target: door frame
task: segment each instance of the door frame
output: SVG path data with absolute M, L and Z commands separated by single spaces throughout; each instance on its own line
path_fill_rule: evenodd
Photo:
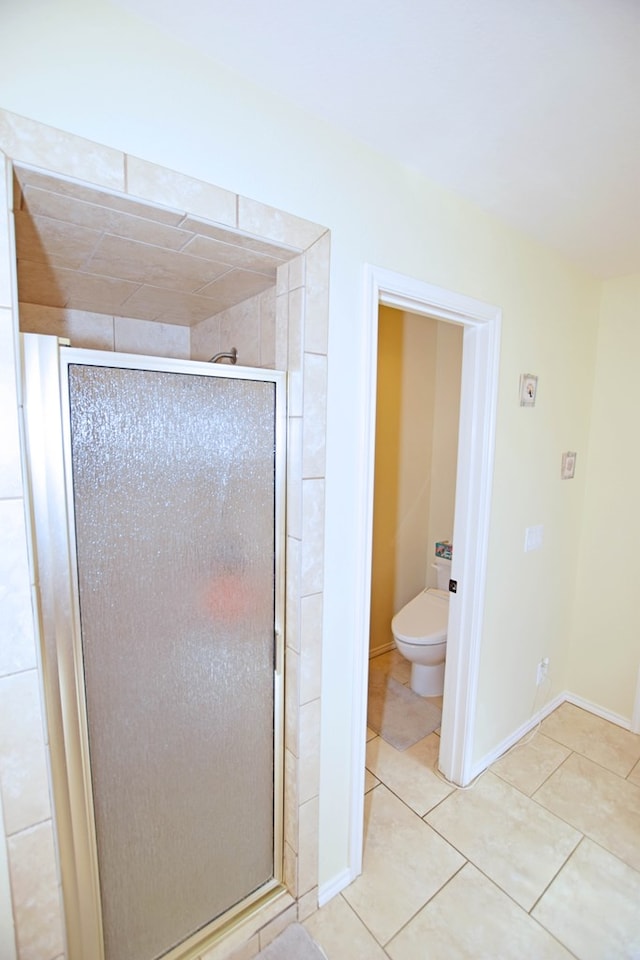
M 380 304 L 463 326 L 463 347 L 452 577 L 458 581 L 459 591 L 451 596 L 439 767 L 444 777 L 463 787 L 472 779 L 472 755 L 483 622 L 494 456 L 500 346 L 501 308 L 387 269 L 365 264 L 364 321 L 361 378 L 361 442 L 359 452 L 360 475 L 358 531 L 359 558 L 354 671 L 352 749 L 353 764 L 350 862 L 352 879 L 361 872 L 364 834 L 364 776 L 365 766 L 372 548 L 378 339 L 378 312 Z

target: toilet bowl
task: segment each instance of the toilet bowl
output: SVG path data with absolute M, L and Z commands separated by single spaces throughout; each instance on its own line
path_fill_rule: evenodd
M 449 591 L 442 588 L 449 583 L 450 562 L 440 559 L 436 565 L 438 576 L 438 588 L 426 588 L 404 606 L 392 619 L 391 627 L 397 649 L 411 664 L 411 675 L 410 686 L 413 691 L 423 697 L 441 696 L 443 692 L 449 609 Z

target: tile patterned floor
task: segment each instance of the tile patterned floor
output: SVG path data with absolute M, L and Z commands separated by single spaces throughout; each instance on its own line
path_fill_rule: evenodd
M 443 782 L 434 771 L 439 742 L 434 733 L 403 752 L 395 750 L 370 731 L 367 752 L 364 866 L 362 876 L 304 923 L 330 960 L 591 960 L 640 960 L 640 737 L 565 702 L 542 723 L 537 733 L 496 762 L 469 790 L 458 790 Z M 401 682 L 408 682 L 408 665 L 394 652 L 377 659 Z

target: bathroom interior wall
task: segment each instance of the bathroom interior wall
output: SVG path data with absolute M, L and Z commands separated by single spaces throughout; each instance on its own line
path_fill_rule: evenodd
M 444 540 L 453 541 L 460 402 L 463 328 L 452 323 L 438 322 L 435 373 L 435 388 L 431 480 L 431 492 L 428 512 L 427 555 L 426 584 L 433 587 L 437 586 L 437 575 L 433 568 L 435 543 Z
M 437 321 L 380 306 L 378 323 L 378 354 L 371 602 L 370 655 L 374 656 L 394 644 L 390 626 L 393 615 L 426 584 L 424 579 L 430 493 L 437 334 Z
M 637 442 L 638 379 L 637 362 L 640 355 L 640 274 L 607 281 L 603 286 L 588 461 L 577 459 L 576 470 L 586 472 L 587 482 L 568 670 L 568 687 L 573 693 L 625 719 L 632 715 L 640 661 L 640 608 L 637 602 L 638 580 L 638 545 L 640 541 L 640 512 L 637 508 L 637 497 L 640 486 L 640 448 Z M 602 603 L 602 594 L 615 598 L 614 602 Z
M 600 282 L 549 250 L 455 195 L 372 150 L 307 113 L 273 97 L 104 0 L 27 0 L 4 9 L 0 45 L 2 106 L 7 110 L 236 192 L 329 227 L 332 235 L 328 383 L 326 514 L 317 512 L 325 547 L 322 667 L 323 712 L 321 745 L 319 883 L 328 890 L 343 882 L 350 865 L 350 818 L 353 777 L 354 677 L 359 620 L 355 600 L 361 589 L 363 538 L 360 520 L 366 464 L 362 446 L 363 396 L 361 367 L 364 264 L 371 263 L 500 306 L 502 321 L 493 493 L 477 711 L 471 756 L 477 762 L 519 728 L 536 710 L 536 665 L 542 656 L 551 656 L 552 696 L 568 687 L 568 639 L 571 635 L 579 541 L 584 519 L 584 493 L 596 346 Z M 532 410 L 519 406 L 518 385 L 522 372 L 539 375 L 539 400 Z M 564 449 L 579 451 L 575 481 L 560 481 L 560 455 Z M 524 530 L 533 523 L 544 526 L 543 549 L 524 554 Z M 2 498 L 21 496 L 21 479 L 12 476 L 1 492 Z M 599 501 L 616 492 L 615 477 L 602 475 Z M 50 167 L 64 149 L 50 133 Z M 611 609 L 605 591 L 592 594 L 591 605 Z M 610 684 L 625 691 L 628 681 L 620 670 Z M 7 394 L 11 396 L 13 368 L 3 368 Z
M 462 328 L 427 317 L 380 306 L 378 322 L 378 353 L 370 641 L 370 655 L 375 656 L 394 645 L 390 625 L 394 614 L 426 586 L 436 586 L 434 539 L 451 539 L 454 519 L 462 339 Z

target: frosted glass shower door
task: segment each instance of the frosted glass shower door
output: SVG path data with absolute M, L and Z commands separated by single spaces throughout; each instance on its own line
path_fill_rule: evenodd
M 280 876 L 277 790 L 281 727 L 276 665 L 282 588 L 279 573 L 279 546 L 282 533 L 281 484 L 283 375 L 186 363 L 171 371 L 169 363 L 76 350 L 62 351 L 61 384 L 69 507 L 76 560 L 81 666 L 104 942 L 105 960 L 155 960 L 259 892 L 276 886 Z

